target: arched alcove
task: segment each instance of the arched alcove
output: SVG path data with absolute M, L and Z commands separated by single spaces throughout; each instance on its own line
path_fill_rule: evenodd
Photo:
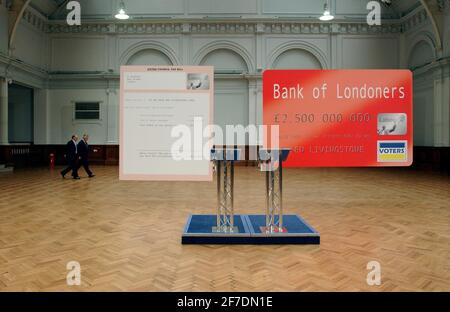
M 415 45 L 412 49 L 409 57 L 408 64 L 409 69 L 413 69 L 426 64 L 430 62 L 434 59 L 434 55 L 432 46 L 427 42 L 424 40 L 422 40 L 415 44 Z
M 414 143 L 423 146 L 432 145 L 434 141 L 434 136 L 433 127 L 429 127 L 434 123 L 434 93 L 432 73 L 428 72 L 415 71 L 413 75 L 421 75 L 422 79 L 413 80 L 414 85 L 413 90 L 413 111 Z M 433 43 L 428 36 L 422 36 L 422 39 L 418 40 L 413 44 L 409 54 L 408 65 L 409 69 L 414 70 L 433 61 L 435 57 Z
M 200 63 L 202 65 L 210 65 L 215 67 L 215 72 L 219 73 L 222 72 L 235 72 L 240 73 L 247 72 L 248 70 L 245 60 L 237 53 L 229 49 L 220 48 L 209 53 L 204 57 Z
M 214 66 L 216 74 L 215 81 L 215 94 L 214 117 L 214 123 L 222 127 L 225 135 L 225 125 L 239 125 L 247 126 L 249 122 L 249 105 L 248 82 L 244 77 L 237 74 L 247 72 L 248 68 L 244 58 L 234 51 L 228 49 L 220 48 L 207 53 L 200 62 L 200 65 L 205 65 Z M 221 144 L 219 141 L 214 143 Z
M 169 57 L 162 52 L 155 49 L 145 49 L 139 51 L 131 56 L 127 61 L 127 65 L 173 65 Z
M 322 69 L 321 63 L 313 54 L 303 49 L 294 48 L 283 52 L 277 57 L 273 63 L 273 68 L 278 69 Z

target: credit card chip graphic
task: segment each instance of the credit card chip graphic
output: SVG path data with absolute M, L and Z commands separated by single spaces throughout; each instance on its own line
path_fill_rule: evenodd
M 404 113 L 379 113 L 377 119 L 377 131 L 378 135 L 407 135 L 407 115 Z
M 403 162 L 407 161 L 407 141 L 377 141 L 377 162 Z

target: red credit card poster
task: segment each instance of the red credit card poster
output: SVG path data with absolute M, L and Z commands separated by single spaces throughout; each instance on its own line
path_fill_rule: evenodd
M 291 152 L 284 166 L 289 167 L 337 167 L 408 166 L 412 164 L 413 154 L 412 73 L 408 70 L 266 70 L 263 75 L 263 122 L 265 126 L 279 125 L 279 148 L 290 148 Z

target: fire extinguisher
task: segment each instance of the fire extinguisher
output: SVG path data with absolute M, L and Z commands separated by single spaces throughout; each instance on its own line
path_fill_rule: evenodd
M 50 153 L 49 157 L 50 163 L 50 169 L 53 170 L 55 166 L 55 155 L 54 153 Z

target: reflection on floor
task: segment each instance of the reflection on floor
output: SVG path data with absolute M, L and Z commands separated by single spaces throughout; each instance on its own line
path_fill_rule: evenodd
M 181 245 L 181 235 L 188 213 L 215 213 L 215 184 L 211 182 L 120 182 L 117 167 L 94 167 L 95 179 L 62 180 L 57 171 L 45 169 L 25 170 L 0 176 L 0 290 L 108 290 L 239 291 L 357 290 L 450 290 L 450 181 L 448 176 L 402 169 L 291 169 L 284 172 L 284 204 L 286 213 L 300 214 L 321 233 L 321 245 L 273 246 L 215 246 Z M 235 208 L 237 213 L 264 213 L 264 176 L 253 167 L 238 167 L 236 171 L 235 192 Z M 66 264 L 73 260 L 81 264 L 81 286 L 66 286 Z M 381 286 L 367 286 L 367 263 L 373 259 L 381 264 Z

